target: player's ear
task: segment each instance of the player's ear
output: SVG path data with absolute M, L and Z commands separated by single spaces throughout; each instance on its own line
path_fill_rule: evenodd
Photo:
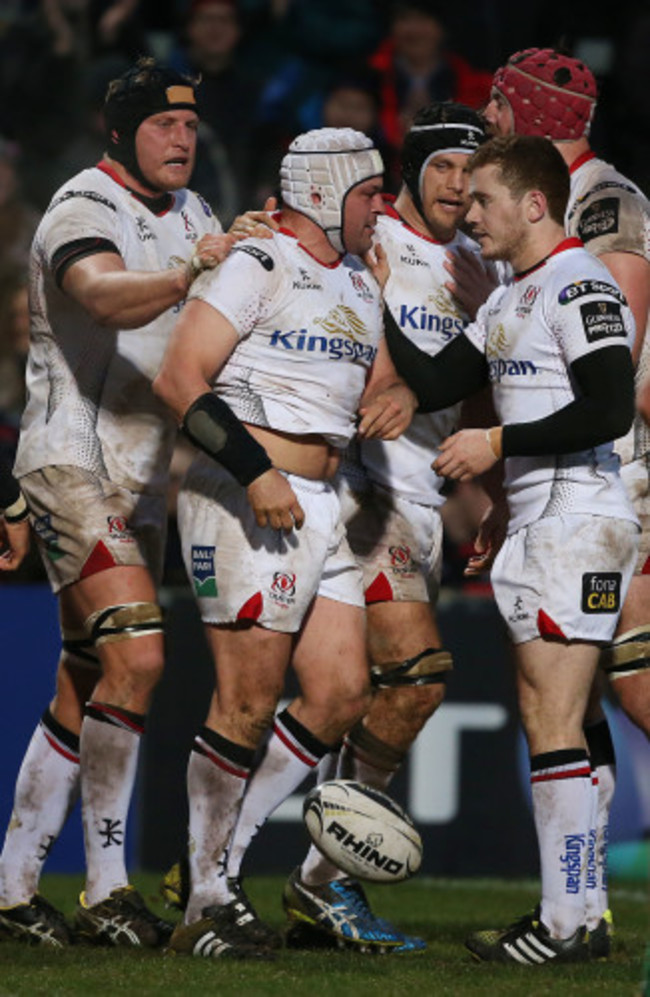
M 526 193 L 524 198 L 525 202 L 525 212 L 527 220 L 533 223 L 539 222 L 547 215 L 547 201 L 545 196 L 540 190 L 531 190 Z

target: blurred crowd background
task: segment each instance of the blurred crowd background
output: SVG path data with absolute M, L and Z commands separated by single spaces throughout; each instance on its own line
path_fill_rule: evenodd
M 352 126 L 372 136 L 385 158 L 387 191 L 395 193 L 399 186 L 399 150 L 413 113 L 430 101 L 452 99 L 480 108 L 487 101 L 492 74 L 514 51 L 531 46 L 558 46 L 585 60 L 598 78 L 601 95 L 591 139 L 597 152 L 650 192 L 650 2 L 619 1 L 615 7 L 581 0 L 529 0 L 516 6 L 506 0 L 466 0 L 459 4 L 415 0 L 33 0 L 0 0 L 0 449 L 12 456 L 24 401 L 24 364 L 28 347 L 27 264 L 30 242 L 39 218 L 57 188 L 74 173 L 99 161 L 104 151 L 102 104 L 108 83 L 142 55 L 153 55 L 182 71 L 201 77 L 199 151 L 191 185 L 209 201 L 225 227 L 243 210 L 262 206 L 266 197 L 275 193 L 279 162 L 294 135 L 321 126 Z M 460 587 L 480 502 L 473 488 L 460 488 L 446 507 L 447 542 L 444 583 Z M 170 496 L 171 535 L 166 583 L 183 584 L 184 578 L 174 534 L 174 490 Z M 44 578 L 35 552 L 19 573 L 20 582 Z M 180 447 L 174 469 L 179 475 L 189 455 Z

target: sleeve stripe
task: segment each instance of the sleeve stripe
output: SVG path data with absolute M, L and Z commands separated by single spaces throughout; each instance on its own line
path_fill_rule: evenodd
M 86 237 L 69 242 L 58 248 L 52 256 L 51 269 L 58 287 L 61 287 L 64 275 L 72 264 L 87 256 L 107 252 L 120 255 L 119 251 L 113 242 L 109 239 L 96 237 Z

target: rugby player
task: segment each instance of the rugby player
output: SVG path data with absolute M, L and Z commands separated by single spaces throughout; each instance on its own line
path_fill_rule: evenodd
M 508 535 L 494 562 L 492 582 L 497 602 L 515 644 L 519 703 L 530 752 L 532 794 L 542 873 L 541 909 L 504 932 L 480 932 L 467 941 L 477 958 L 533 964 L 590 958 L 586 921 L 586 862 L 593 807 L 590 758 L 583 730 L 584 715 L 601 648 L 613 635 L 633 571 L 638 547 L 638 522 L 620 480 L 612 441 L 629 430 L 635 408 L 631 349 L 634 327 L 631 310 L 605 265 L 584 250 L 579 239 L 565 237 L 563 225 L 570 179 L 564 160 L 550 142 L 537 136 L 511 136 L 490 141 L 470 160 L 472 205 L 467 216 L 484 257 L 510 263 L 515 280 L 493 291 L 472 325 L 435 358 L 426 358 L 389 322 L 386 332 L 396 365 L 417 393 L 422 410 L 441 408 L 489 381 L 501 425 L 486 430 L 464 430 L 444 442 L 434 468 L 449 478 L 467 480 L 505 458 L 506 491 L 510 512 Z
M 239 883 L 227 879 L 227 852 L 248 784 L 255 753 L 272 725 L 263 760 L 256 772 L 256 823 L 261 824 L 367 710 L 370 695 L 361 572 L 348 545 L 333 480 L 343 448 L 357 429 L 362 438 L 394 438 L 407 427 L 415 409 L 415 398 L 395 373 L 383 339 L 379 288 L 359 258 L 369 252 L 378 216 L 382 211 L 382 159 L 367 137 L 350 129 L 319 129 L 296 138 L 282 162 L 280 228 L 268 239 L 243 240 L 219 269 L 196 279 L 153 388 L 169 404 L 190 440 L 203 452 L 189 470 L 179 498 L 179 520 L 185 563 L 196 592 L 215 666 L 216 683 L 205 724 L 196 736 L 188 767 L 190 892 L 183 920 L 169 941 L 171 950 L 206 957 L 268 953 L 280 944 L 277 934 L 259 919 Z M 302 690 L 289 707 L 273 717 L 290 662 Z

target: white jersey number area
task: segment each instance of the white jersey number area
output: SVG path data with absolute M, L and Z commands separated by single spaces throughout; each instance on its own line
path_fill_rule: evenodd
M 241 340 L 217 377 L 215 389 L 242 421 L 295 434 L 319 434 L 335 446 L 345 446 L 354 433 L 357 407 L 383 332 L 379 290 L 371 275 L 357 258 L 347 254 L 332 265 L 321 264 L 303 248 L 291 233 L 283 230 L 267 240 L 246 240 L 237 246 L 218 270 L 202 274 L 193 285 L 190 297 L 200 299 L 213 306 L 231 323 Z
M 201 235 L 222 230 L 207 204 L 186 189 L 174 193 L 169 209 L 157 216 L 106 171 L 95 167 L 73 177 L 55 195 L 36 232 L 30 263 L 31 307 L 31 344 L 27 370 L 28 395 L 15 471 L 19 475 L 51 465 L 74 465 L 135 492 L 162 494 L 166 488 L 167 470 L 176 436 L 175 419 L 153 395 L 151 387 L 180 307 L 171 308 L 141 328 L 124 330 L 107 328 L 93 321 L 86 311 L 57 286 L 50 266 L 56 252 L 80 239 L 92 239 L 115 246 L 129 271 L 159 271 L 184 265 Z
M 541 266 L 508 286 L 497 288 L 480 309 L 475 323 L 467 328 L 468 338 L 486 354 L 496 411 L 502 424 L 523 423 L 543 418 L 571 404 L 577 394 L 568 368 L 579 358 L 597 350 L 630 345 L 634 327 L 631 313 L 606 267 L 580 246 L 578 240 L 568 239 Z M 618 475 L 618 460 L 610 442 L 579 454 L 507 458 L 505 479 L 510 509 L 509 534 L 544 516 L 563 513 L 600 514 L 635 520 Z

